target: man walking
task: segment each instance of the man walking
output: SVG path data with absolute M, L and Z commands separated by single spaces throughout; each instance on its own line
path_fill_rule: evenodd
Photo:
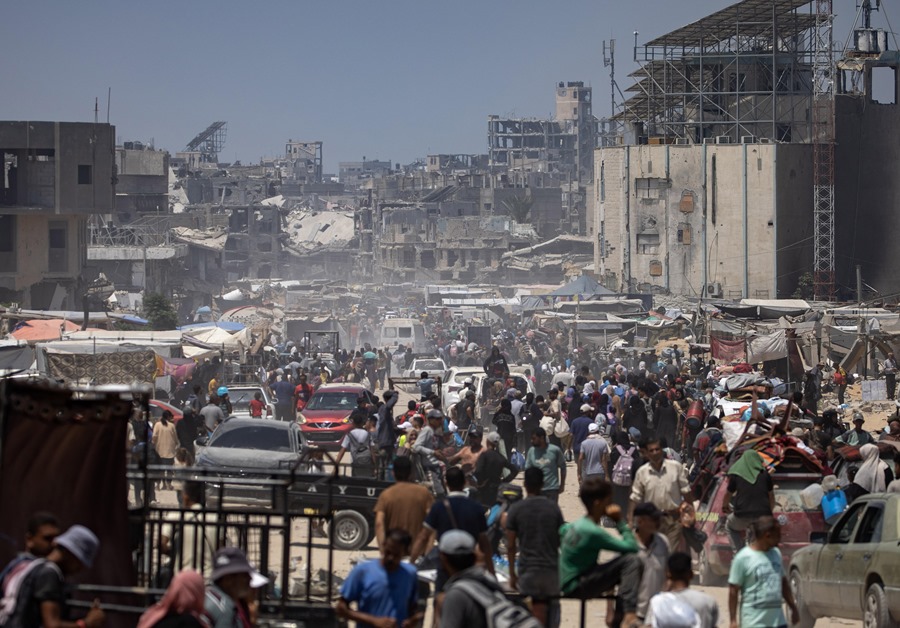
M 469 498 L 464 491 L 465 485 L 465 476 L 457 466 L 447 470 L 447 484 L 450 491 L 446 497 L 435 501 L 425 519 L 423 528 L 413 546 L 410 559 L 413 562 L 428 551 L 433 545 L 435 538 L 440 542 L 444 534 L 451 530 L 463 530 L 476 539 L 486 562 L 486 568 L 493 574 L 492 550 L 487 535 L 487 524 L 484 508 L 477 502 Z M 435 592 L 441 592 L 449 574 L 439 567 L 435 584 Z
M 595 423 L 591 423 L 588 427 L 588 436 L 581 445 L 578 457 L 578 478 L 579 484 L 590 478 L 606 479 L 608 475 L 609 447 L 606 441 L 599 433 L 599 426 Z
M 541 623 L 549 628 L 553 628 L 559 624 L 559 553 L 560 541 L 559 530 L 565 521 L 557 504 L 549 500 L 541 494 L 544 480 L 543 472 L 535 466 L 524 471 L 524 484 L 527 495 L 526 499 L 513 504 L 506 515 L 506 532 L 510 587 L 518 590 L 524 596 L 531 598 L 533 614 Z
M 379 547 L 383 546 L 387 530 L 397 529 L 404 530 L 414 539 L 420 534 L 425 519 L 434 501 L 431 492 L 424 486 L 411 482 L 412 466 L 408 457 L 402 456 L 395 459 L 393 469 L 396 483 L 381 493 L 374 508 L 376 537 Z
M 442 464 L 439 458 L 441 445 L 437 433 L 443 426 L 443 416 L 440 410 L 429 410 L 426 416 L 427 424 L 421 429 L 411 450 L 413 454 L 419 456 L 423 469 L 431 475 L 434 496 L 439 497 L 445 494 L 442 474 Z
M 526 457 L 526 469 L 536 467 L 542 470 L 544 476 L 543 493 L 545 497 L 554 503 L 558 503 L 559 495 L 565 490 L 566 470 L 566 462 L 562 450 L 557 446 L 547 442 L 547 434 L 543 428 L 536 428 L 532 433 L 531 441 L 532 445 Z
M 375 437 L 375 444 L 378 456 L 377 465 L 377 475 L 380 480 L 386 480 L 387 470 L 393 461 L 397 434 L 394 421 L 393 410 L 399 397 L 396 391 L 388 390 L 383 393 L 384 403 L 378 409 L 376 413 L 377 419 Z
M 401 560 L 408 554 L 411 540 L 409 533 L 400 529 L 390 529 L 381 543 L 381 558 L 365 561 L 353 568 L 341 587 L 340 598 L 335 609 L 339 618 L 352 620 L 361 628 L 407 627 L 416 625 L 425 614 L 417 611 L 418 591 L 416 570 L 414 566 Z M 357 610 L 351 609 L 350 603 L 357 603 Z
M 490 508 L 496 501 L 500 485 L 504 480 L 503 476 L 504 470 L 510 470 L 510 475 L 506 477 L 505 481 L 510 482 L 518 475 L 518 468 L 506 459 L 499 451 L 500 435 L 496 431 L 487 435 L 487 449 L 478 458 L 475 468 L 474 473 L 478 488 L 477 500 L 486 508 Z
M 650 502 L 665 514 L 660 531 L 667 536 L 672 550 L 677 550 L 680 546 L 682 535 L 682 528 L 680 520 L 680 508 L 683 501 L 691 499 L 691 489 L 686 469 L 682 463 L 667 459 L 658 439 L 652 438 L 644 441 L 644 448 L 650 463 L 641 466 L 635 474 L 629 504 L 629 520 L 633 519 L 632 514 L 636 505 L 645 502 Z
M 206 590 L 205 611 L 212 628 L 246 628 L 256 623 L 251 619 L 252 611 L 250 602 L 253 597 L 252 587 L 265 585 L 269 581 L 252 567 L 243 551 L 235 547 L 224 547 L 215 554 L 214 563 L 215 567 L 211 577 L 212 583 Z
M 800 616 L 787 579 L 784 574 L 781 553 L 778 548 L 781 538 L 780 524 L 772 517 L 764 517 L 755 521 L 752 527 L 755 538 L 750 544 L 739 551 L 732 562 L 729 578 L 729 611 L 731 628 L 786 628 L 788 624 L 782 609 L 782 598 L 791 610 L 791 625 L 799 624 Z M 737 608 L 740 599 L 740 616 Z
M 885 376 L 885 381 L 888 400 L 894 400 L 895 396 L 896 386 L 897 364 L 893 352 L 889 352 L 886 358 L 882 364 L 882 370 Z

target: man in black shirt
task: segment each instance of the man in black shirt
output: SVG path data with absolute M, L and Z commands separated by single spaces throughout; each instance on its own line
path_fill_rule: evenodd
M 478 488 L 477 500 L 488 509 L 495 503 L 500 485 L 503 481 L 503 469 L 507 469 L 512 473 L 506 479 L 507 483 L 512 481 L 518 473 L 518 469 L 503 456 L 498 450 L 500 436 L 498 432 L 491 432 L 486 439 L 486 451 L 479 456 L 475 468 L 474 473 Z
M 55 539 L 54 547 L 46 559 L 38 559 L 23 566 L 19 576 L 15 607 L 5 625 L 18 626 L 42 626 L 46 628 L 99 628 L 104 622 L 105 617 L 97 602 L 90 610 L 83 620 L 69 621 L 64 579 L 92 566 L 99 547 L 99 539 L 88 529 L 79 525 L 74 525 Z M 16 574 L 10 574 L 4 584 L 8 588 Z M 8 589 L 4 592 L 9 595 Z
M 774 507 L 774 488 L 772 478 L 765 468 L 762 458 L 756 450 L 751 449 L 744 452 L 739 460 L 730 467 L 727 473 L 727 491 L 722 505 L 723 512 L 728 513 L 726 528 L 734 553 L 743 548 L 744 542 L 742 535 L 756 519 L 765 516 L 772 516 Z

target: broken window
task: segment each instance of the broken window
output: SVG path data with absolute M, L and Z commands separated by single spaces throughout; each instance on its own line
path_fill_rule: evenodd
M 0 215 L 0 272 L 16 272 L 17 268 L 16 251 L 16 215 Z
M 690 245 L 692 241 L 691 229 L 690 225 L 684 224 L 679 224 L 677 232 L 677 241 L 682 244 Z
M 92 166 L 88 165 L 80 164 L 78 167 L 78 185 L 88 185 L 92 184 Z
M 49 251 L 48 272 L 68 272 L 67 224 L 65 221 L 50 221 L 48 232 L 48 244 Z
M 650 261 L 649 272 L 651 276 L 657 277 L 663 275 L 663 266 L 661 261 L 657 260 Z
M 661 196 L 661 190 L 667 187 L 667 180 L 659 178 L 637 178 L 635 181 L 635 194 L 638 199 L 647 200 L 658 200 Z
M 656 254 L 658 251 L 660 241 L 660 237 L 658 233 L 642 233 L 637 235 L 637 246 L 639 254 Z

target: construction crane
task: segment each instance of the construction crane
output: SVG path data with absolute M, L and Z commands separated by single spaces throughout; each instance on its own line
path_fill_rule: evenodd
M 832 300 L 835 295 L 835 184 L 835 104 L 836 84 L 833 39 L 833 0 L 815 0 L 815 17 L 813 65 L 813 95 L 812 136 L 814 155 L 814 294 L 816 300 Z
M 213 123 L 206 129 L 193 138 L 187 145 L 185 151 L 188 152 L 200 152 L 200 161 L 206 163 L 218 163 L 218 154 L 223 150 L 226 138 L 227 124 L 225 121 L 218 121 Z

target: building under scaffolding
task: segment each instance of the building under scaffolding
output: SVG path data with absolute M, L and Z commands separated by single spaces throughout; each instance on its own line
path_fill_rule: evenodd
M 635 48 L 635 58 L 643 65 L 631 75 L 637 82 L 627 90 L 631 95 L 614 118 L 625 123 L 632 143 L 739 143 L 744 138 L 764 138 L 780 142 L 805 142 L 811 137 L 812 68 L 816 17 L 810 10 L 801 10 L 810 0 L 746 0 Z
M 892 233 L 883 227 L 893 222 L 900 197 L 900 184 L 895 175 L 900 149 L 892 132 L 900 123 L 897 41 L 889 50 L 888 35 L 867 23 L 855 30 L 841 59 L 836 59 L 831 44 L 831 0 L 745 0 L 635 48 L 641 68 L 633 73 L 636 82 L 614 119 L 621 130 L 617 145 L 603 145 L 595 154 L 595 212 L 592 224 L 597 274 L 608 288 L 727 298 L 785 298 L 813 279 L 822 294 L 832 293 L 826 283 L 835 282 L 836 297 L 855 298 L 854 268 L 860 263 L 867 281 L 882 294 L 900 293 L 900 278 L 894 269 L 900 262 Z M 822 161 L 823 120 L 832 120 L 830 160 Z M 822 185 L 830 186 L 829 206 L 823 205 Z M 819 114 L 826 103 L 831 116 Z M 831 164 L 823 178 L 821 164 Z

